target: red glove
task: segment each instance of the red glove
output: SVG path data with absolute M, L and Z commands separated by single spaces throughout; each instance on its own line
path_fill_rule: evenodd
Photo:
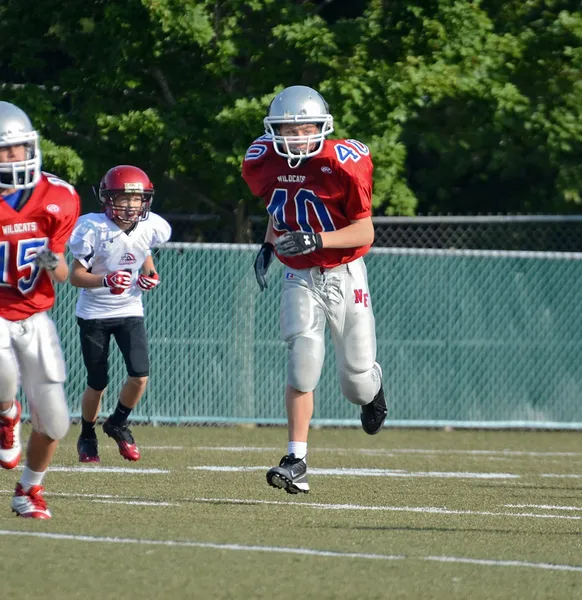
M 110 292 L 113 294 L 121 294 L 131 286 L 131 273 L 123 270 L 120 271 L 112 272 L 103 277 L 103 286 L 110 288 Z
M 160 282 L 159 274 L 154 271 L 150 271 L 148 275 L 140 274 L 137 280 L 137 285 L 144 291 L 148 291 L 156 287 Z

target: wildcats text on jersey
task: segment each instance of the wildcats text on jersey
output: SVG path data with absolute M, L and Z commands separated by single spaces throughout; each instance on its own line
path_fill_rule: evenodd
M 288 175 L 281 175 L 277 177 L 277 180 L 282 183 L 304 183 L 306 179 L 306 176 L 302 175 L 286 174 Z
M 23 233 L 34 232 L 38 231 L 38 226 L 37 222 L 28 222 L 24 223 L 17 223 L 5 225 L 2 226 L 2 233 L 5 235 L 14 235 Z

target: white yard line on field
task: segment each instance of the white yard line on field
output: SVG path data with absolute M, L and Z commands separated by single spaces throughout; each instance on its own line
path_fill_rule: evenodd
M 407 448 L 376 449 L 356 448 L 310 448 L 309 452 L 314 453 L 325 452 L 343 454 L 358 454 L 376 456 L 390 456 L 398 454 L 404 454 L 447 455 L 452 454 L 472 456 L 503 456 L 507 457 L 516 456 L 539 457 L 578 457 L 582 458 L 582 452 L 546 452 L 511 450 L 506 449 L 502 450 L 472 450 L 450 449 L 429 449 Z M 240 453 L 249 452 L 274 452 L 281 451 L 283 447 L 223 446 L 197 446 L 192 449 L 204 451 L 211 451 L 234 452 Z
M 30 537 L 58 541 L 69 541 L 89 543 L 122 544 L 130 545 L 195 548 L 229 551 L 257 552 L 313 556 L 317 557 L 391 561 L 400 560 L 417 560 L 450 563 L 469 564 L 485 566 L 520 567 L 538 569 L 560 571 L 582 572 L 582 566 L 521 561 L 514 561 L 448 556 L 413 556 L 350 552 L 344 552 L 333 550 L 318 550 L 307 548 L 285 547 L 203 542 L 182 540 L 157 540 L 134 538 L 100 537 L 96 536 L 27 531 L 0 530 L 0 536 Z
M 166 469 L 150 468 L 111 467 L 95 465 L 79 466 L 66 466 L 52 465 L 48 468 L 51 472 L 80 473 L 111 473 L 134 474 L 142 474 L 146 475 L 159 474 L 169 474 L 170 470 Z M 22 465 L 16 468 L 22 471 L 23 467 Z
M 520 475 L 507 473 L 484 473 L 462 472 L 441 472 L 437 471 L 417 472 L 412 472 L 400 469 L 367 469 L 345 468 L 328 469 L 320 468 L 309 468 L 309 475 L 346 476 L 373 477 L 417 477 L 440 478 L 479 479 L 515 479 L 520 478 Z M 267 470 L 271 467 L 263 466 L 209 466 L 206 465 L 202 466 L 189 466 L 188 470 L 203 471 L 228 472 L 246 472 Z
M 372 506 L 345 504 L 329 504 L 319 503 L 254 500 L 219 498 L 195 498 L 194 500 L 198 502 L 237 504 L 252 504 L 281 505 L 295 507 L 303 507 L 324 510 L 340 510 L 371 511 L 400 512 L 454 515 L 485 516 L 508 517 L 546 518 L 572 520 L 582 520 L 582 516 L 572 516 L 548 514 L 481 511 L 446 509 L 446 507 L 420 507 L 398 506 Z
M 97 494 L 46 492 L 46 497 L 64 497 L 86 499 L 92 502 L 109 504 L 182 507 L 186 503 L 192 502 L 213 504 L 248 505 L 262 505 L 283 506 L 321 510 L 381 512 L 395 512 L 452 515 L 483 516 L 569 520 L 582 520 L 582 516 L 576 516 L 549 514 L 478 511 L 440 507 L 421 506 L 417 507 L 405 506 L 395 506 L 313 503 L 298 501 L 276 501 L 256 499 L 226 498 L 206 498 L 202 497 L 184 498 L 177 502 L 170 503 L 132 496 Z M 0 490 L 0 494 L 12 494 L 14 490 Z
M 185 449 L 185 446 L 175 446 L 153 445 L 145 445 L 139 444 L 140 449 L 152 450 L 156 450 L 167 451 L 165 450 L 174 451 L 180 451 Z M 106 445 L 105 447 L 117 449 L 117 445 Z
M 172 503 L 160 501 L 147 501 L 125 500 L 96 499 L 91 501 L 95 503 L 112 504 L 128 505 L 147 506 L 176 506 L 174 507 L 182 506 L 178 503 Z
M 526 504 L 505 504 L 504 506 L 508 508 L 537 508 L 547 510 L 577 511 L 582 512 L 582 506 L 578 507 L 572 506 L 562 506 L 548 505 Z
M 53 533 L 0 530 L 0 536 L 32 537 L 56 540 L 76 541 L 117 544 L 129 544 L 149 546 L 183 547 L 239 551 L 277 553 L 340 558 L 349 558 L 381 560 L 401 560 L 407 558 L 403 555 L 391 555 L 320 550 L 302 548 L 233 544 L 172 540 L 155 540 L 135 538 L 101 537 L 95 536 Z
M 547 570 L 565 571 L 582 572 L 582 566 L 567 565 L 563 565 L 548 563 L 536 563 L 524 561 L 493 560 L 489 559 L 481 559 L 465 558 L 449 556 L 425 556 L 423 560 L 440 562 L 457 563 L 490 566 L 517 567 L 528 567 Z

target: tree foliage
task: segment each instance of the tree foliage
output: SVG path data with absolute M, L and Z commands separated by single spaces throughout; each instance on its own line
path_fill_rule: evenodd
M 148 170 L 159 191 L 158 210 L 216 213 L 233 222 L 232 215 L 262 214 L 261 202 L 250 196 L 240 177 L 240 163 L 247 145 L 262 132 L 262 120 L 273 94 L 287 85 L 302 84 L 318 88 L 330 103 L 339 135 L 358 138 L 370 145 L 376 166 L 374 202 L 376 214 L 527 212 L 575 211 L 582 200 L 581 146 L 582 136 L 582 19 L 577 2 L 553 0 L 367 0 L 351 1 L 249 0 L 125 0 L 121 2 L 74 0 L 37 0 L 34 11 L 23 11 L 17 0 L 4 0 L 0 7 L 0 96 L 26 109 L 42 133 L 46 167 L 84 188 L 96 182 L 112 164 L 135 163 Z

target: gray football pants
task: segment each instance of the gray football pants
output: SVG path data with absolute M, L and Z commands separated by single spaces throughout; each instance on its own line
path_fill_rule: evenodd
M 374 367 L 376 356 L 375 323 L 368 286 L 366 266 L 362 257 L 352 262 L 332 269 L 323 270 L 318 267 L 298 270 L 285 267 L 280 317 L 281 334 L 289 349 L 288 370 L 288 383 L 297 390 L 304 392 L 313 391 L 317 385 L 321 374 L 325 353 L 324 335 L 326 322 L 329 326 L 335 350 L 336 360 L 342 394 L 352 403 L 362 405 L 370 403 L 381 386 L 379 371 Z

